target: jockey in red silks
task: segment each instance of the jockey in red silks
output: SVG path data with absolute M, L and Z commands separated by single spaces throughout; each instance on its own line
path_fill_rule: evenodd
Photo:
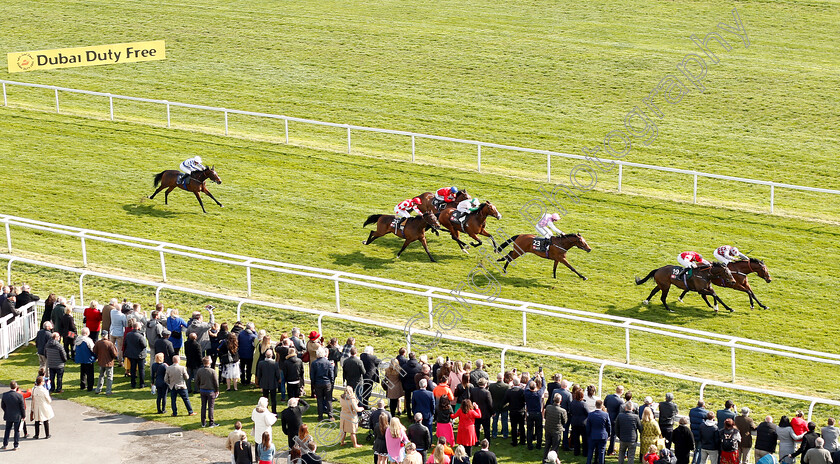
M 686 273 L 688 269 L 696 268 L 700 264 L 707 265 L 711 265 L 711 263 L 704 259 L 699 253 L 692 251 L 686 251 L 688 252 L 683 252 L 678 255 L 677 259 L 680 264 L 684 268 L 677 274 L 676 278 L 681 278 Z
M 453 187 L 445 187 L 437 190 L 435 194 L 435 198 L 439 201 L 443 201 L 447 203 L 450 203 L 454 201 L 459 191 L 456 187 L 452 186 Z
M 405 200 L 397 205 L 396 205 L 394 209 L 394 213 L 397 218 L 410 218 L 412 211 L 421 215 L 421 211 L 419 210 L 419 206 L 422 202 L 419 197 L 415 197 L 410 199 Z

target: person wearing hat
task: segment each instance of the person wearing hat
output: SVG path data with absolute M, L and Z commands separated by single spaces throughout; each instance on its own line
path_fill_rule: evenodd
M 168 339 L 170 339 L 171 333 L 168 329 L 164 329 L 161 334 L 161 338 L 157 339 L 154 345 L 154 354 L 163 353 L 164 357 L 164 363 L 168 365 L 168 366 L 172 364 L 172 357 L 176 354 L 172 342 Z
M 740 464 L 747 464 L 749 453 L 753 446 L 753 441 L 752 434 L 757 430 L 757 426 L 754 420 L 749 415 L 751 410 L 747 407 L 741 407 L 741 415 L 736 417 L 734 420 L 735 427 L 740 431 L 741 439 L 739 446 Z
M 317 360 L 317 350 L 323 346 L 321 340 L 321 335 L 318 331 L 312 330 L 308 337 L 308 341 L 305 348 L 308 355 L 310 367 L 310 376 L 311 396 L 315 397 L 314 388 L 314 373 L 312 369 L 312 364 Z

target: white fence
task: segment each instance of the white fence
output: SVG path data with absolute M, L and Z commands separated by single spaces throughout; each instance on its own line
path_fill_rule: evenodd
M 88 264 L 86 243 L 91 240 L 159 253 L 162 282 L 166 282 L 166 255 L 173 255 L 229 265 L 244 269 L 247 297 L 252 295 L 251 270 L 255 269 L 334 282 L 335 311 L 341 313 L 341 284 L 345 284 L 413 296 L 424 299 L 430 327 L 434 327 L 435 301 L 464 302 L 477 307 L 518 312 L 522 314 L 522 347 L 528 343 L 528 314 L 584 323 L 601 332 L 608 328 L 624 332 L 625 344 L 625 363 L 629 364 L 631 359 L 630 331 L 664 336 L 684 341 L 696 350 L 696 343 L 725 347 L 730 349 L 732 382 L 736 381 L 736 352 L 740 350 L 820 363 L 833 366 L 840 366 L 840 354 L 824 352 L 705 331 L 630 318 L 588 312 L 550 305 L 510 299 L 499 298 L 489 301 L 485 295 L 459 291 L 457 299 L 451 290 L 436 287 L 365 275 L 273 261 L 157 241 L 33 220 L 0 214 L 0 221 L 5 227 L 8 252 L 13 253 L 11 228 L 16 227 L 74 237 L 80 240 L 82 260 L 86 268 Z M 79 294 L 81 305 L 85 303 L 83 283 L 84 276 L 96 274 L 85 270 L 80 277 Z M 10 282 L 13 261 L 25 262 L 20 257 L 6 256 L 9 260 L 7 274 Z M 170 286 L 160 284 L 158 291 Z M 237 310 L 246 300 L 242 299 Z
M 332 127 L 346 130 L 346 151 L 349 155 L 352 151 L 352 131 L 372 132 L 410 137 L 411 143 L 411 161 L 415 161 L 415 143 L 418 138 L 450 142 L 475 146 L 477 151 L 476 167 L 479 174 L 482 169 L 482 148 L 491 148 L 546 156 L 546 180 L 551 183 L 551 167 L 552 157 L 572 159 L 586 161 L 586 156 L 544 150 L 419 133 L 321 121 L 280 115 L 160 100 L 128 96 L 47 85 L 1 80 L 4 106 L 8 106 L 7 85 L 45 89 L 54 91 L 56 113 L 60 112 L 59 92 L 75 93 L 108 98 L 110 119 L 115 121 L 114 108 L 114 99 L 165 105 L 167 128 L 172 126 L 171 107 L 180 107 L 222 113 L 224 114 L 224 134 L 229 136 L 229 115 L 234 114 L 266 118 L 284 121 L 285 142 L 289 144 L 289 121 L 314 125 Z M 693 177 L 693 202 L 697 204 L 698 177 L 769 186 L 770 214 L 775 210 L 775 189 L 779 188 L 840 195 L 840 190 L 804 186 L 724 175 L 616 160 L 608 160 L 618 165 L 618 191 L 621 192 L 624 173 L 624 167 L 630 167 L 688 175 Z
M 7 315 L 0 320 L 0 358 L 8 358 L 9 354 L 19 347 L 24 345 L 34 338 L 38 330 L 37 307 L 36 302 L 32 302 L 18 309 L 24 313 L 22 316 L 14 317 L 14 314 Z
M 807 395 L 803 395 L 749 386 L 680 374 L 652 368 L 591 357 L 537 349 L 479 340 L 447 334 L 440 336 L 430 330 L 418 329 L 411 329 L 408 348 L 411 351 L 410 339 L 416 335 L 435 337 L 450 341 L 470 344 L 500 350 L 500 370 L 505 371 L 505 357 L 508 351 L 535 356 L 548 356 L 570 361 L 587 363 L 599 365 L 598 391 L 603 391 L 603 374 L 606 367 L 631 370 L 700 384 L 699 395 L 702 400 L 706 386 L 711 386 L 792 399 L 810 403 L 808 415 L 809 421 L 816 403 L 840 407 L 840 401 Z M 40 261 L 15 257 L 10 255 L 0 254 L 0 259 L 9 260 L 8 271 L 10 280 L 12 263 L 17 262 L 79 274 L 80 296 L 83 296 L 83 280 L 86 275 L 155 288 L 155 297 L 157 302 L 163 289 L 238 303 L 237 314 L 241 310 L 242 304 L 246 304 L 291 311 L 317 316 L 318 332 L 323 333 L 322 323 L 324 318 L 339 320 L 389 329 L 401 332 L 405 327 L 391 323 L 292 305 L 274 303 L 171 285 L 146 280 L 123 277 Z

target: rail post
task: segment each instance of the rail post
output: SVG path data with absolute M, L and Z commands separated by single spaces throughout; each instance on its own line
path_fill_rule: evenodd
M 228 112 L 226 111 L 224 111 L 225 127 L 225 136 L 227 136 L 229 135 L 228 126 Z
M 622 189 L 623 169 L 623 165 L 619 163 L 618 178 L 618 192 L 621 193 Z
M 87 254 L 86 249 L 86 242 L 84 234 L 86 233 L 86 231 L 82 231 L 81 233 L 80 231 L 80 238 L 82 254 L 83 262 L 83 266 L 86 267 L 88 266 Z
M 8 106 L 7 103 L 6 82 L 5 84 L 5 81 L 2 85 L 3 91 L 3 96 L 4 106 Z
M 334 280 L 335 295 L 336 309 L 336 313 L 340 313 L 341 308 L 340 297 L 339 280 L 340 274 L 339 275 L 338 273 L 333 276 Z
M 83 281 L 84 277 L 89 273 L 83 271 L 80 275 L 79 280 L 79 289 L 80 303 L 83 307 L 84 305 L 84 296 Z
M 770 213 L 773 214 L 774 214 L 774 185 L 771 185 L 770 196 Z
M 523 346 L 527 346 L 527 313 L 523 311 L 522 316 L 523 339 Z
M 8 218 L 4 220 L 5 224 L 5 228 L 7 243 L 7 248 L 9 253 L 12 253 L 12 244 L 10 230 L 10 226 Z
M 411 137 L 411 159 L 412 163 L 415 162 L 415 137 L 413 134 Z
M 12 265 L 15 260 L 13 257 L 12 259 L 10 259 L 7 265 L 7 282 L 12 282 L 11 273 L 11 271 Z
M 162 277 L 162 281 L 165 282 L 167 281 L 166 267 L 165 260 L 165 254 L 163 250 L 162 249 L 164 245 L 159 245 L 157 248 L 159 249 L 160 261 L 161 265 Z
M 244 300 L 240 300 L 237 305 L 236 314 L 237 312 L 237 320 L 241 320 L 241 308 L 244 303 Z
M 171 128 L 171 115 L 170 104 L 167 100 L 166 102 L 166 110 L 167 124 L 167 128 Z
M 704 395 L 704 391 L 707 384 L 706 382 L 703 382 L 700 387 L 699 392 L 699 400 L 702 401 L 703 401 Z
M 349 126 L 347 128 L 347 154 L 351 154 L 351 130 Z
M 630 330 L 629 325 L 633 322 L 627 321 L 623 324 L 625 327 L 625 344 L 626 360 L 626 364 L 630 364 Z
M 810 423 L 812 415 L 814 407 L 815 407 L 816 401 L 812 401 L 809 407 L 808 414 L 808 420 Z
M 288 119 L 284 119 L 285 137 L 285 143 L 288 144 L 289 142 L 289 136 Z
M 599 370 L 598 385 L 598 389 L 597 391 L 601 392 L 602 390 L 602 385 L 604 369 L 606 365 L 606 363 L 601 363 Z
M 697 174 L 693 174 L 693 203 L 697 204 L 697 186 L 698 178 Z
M 736 349 L 735 345 L 738 341 L 734 339 L 730 341 L 731 349 L 731 366 L 732 382 L 736 384 Z
M 156 304 L 160 302 L 159 300 L 160 298 L 160 293 L 163 288 L 163 286 L 161 285 L 156 287 L 155 296 L 155 302 Z
M 481 145 L 479 144 L 477 144 L 477 164 L 478 172 L 481 173 Z
M 501 354 L 500 373 L 504 373 L 505 371 L 505 358 L 508 348 L 503 348 L 501 352 Z
M 547 182 L 551 182 L 551 153 L 547 154 Z
M 431 296 L 428 296 L 428 313 L 430 331 L 434 326 L 433 317 L 433 300 Z M 432 291 L 430 291 L 426 293 L 430 293 Z
M 251 265 L 252 260 L 246 260 L 245 263 L 246 269 L 247 295 L 250 297 L 252 294 L 252 283 L 251 268 L 250 263 Z
M 56 113 L 60 113 L 59 96 L 58 90 L 56 87 L 55 92 L 56 111 Z
M 109 95 L 109 102 L 110 120 L 113 121 L 114 121 L 114 113 L 113 96 L 111 95 Z

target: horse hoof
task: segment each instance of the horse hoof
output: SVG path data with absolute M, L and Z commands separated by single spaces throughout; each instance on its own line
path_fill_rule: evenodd
M 464 248 L 462 248 L 462 251 L 467 254 L 469 254 L 469 253 L 468 249 Z
M 669 308 L 665 308 L 668 312 L 672 313 L 676 312 L 675 311 Z
M 735 311 L 735 310 L 731 308 L 727 308 L 730 313 L 736 312 Z
M 767 306 L 762 306 L 762 308 L 766 310 L 770 308 Z
M 586 281 L 589 279 L 586 277 L 582 277 L 582 280 Z
M 367 241 L 365 240 L 364 239 L 361 243 L 364 245 L 367 245 Z
M 680 303 L 684 303 L 683 302 L 682 298 L 678 298 L 678 300 Z
M 713 308 L 716 313 L 720 310 L 719 309 L 717 305 L 715 305 L 714 308 Z
M 754 305 L 750 305 L 752 306 L 749 308 L 754 309 Z
M 643 300 L 642 304 L 646 306 L 649 304 L 649 300 Z

